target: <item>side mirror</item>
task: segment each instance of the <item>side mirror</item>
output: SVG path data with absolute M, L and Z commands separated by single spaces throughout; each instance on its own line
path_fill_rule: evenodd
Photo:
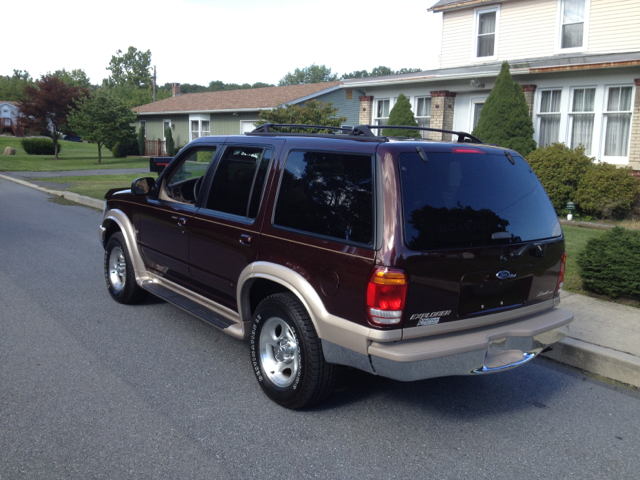
M 131 190 L 133 194 L 140 195 L 147 195 L 152 192 L 155 187 L 155 180 L 151 177 L 145 177 L 143 178 L 138 178 L 132 182 Z

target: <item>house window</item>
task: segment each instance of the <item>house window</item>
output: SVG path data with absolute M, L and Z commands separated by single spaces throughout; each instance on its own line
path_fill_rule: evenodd
M 415 118 L 419 126 L 421 127 L 430 128 L 431 104 L 431 97 L 420 97 L 416 99 L 416 113 Z M 429 134 L 429 131 L 421 131 L 422 138 L 428 138 Z
M 608 87 L 605 95 L 606 107 L 604 115 L 604 129 L 605 133 L 604 144 L 604 157 L 627 157 L 628 155 L 631 124 L 633 87 L 629 86 L 624 87 Z
M 496 55 L 496 41 L 499 11 L 499 6 L 487 9 L 479 9 L 475 11 L 475 33 L 476 37 L 474 42 L 475 48 L 475 57 L 479 59 L 495 59 Z
M 198 115 L 190 115 L 190 140 L 194 140 L 202 136 L 207 136 L 211 134 L 209 116 L 201 116 L 204 118 L 198 118 Z
M 588 0 L 560 0 L 560 49 L 578 49 L 584 46 L 585 22 L 588 6 Z
M 559 130 L 561 117 L 560 112 L 561 90 L 547 90 L 541 91 L 541 95 L 540 108 L 538 116 L 539 120 L 539 136 L 538 147 L 544 147 L 559 141 Z
M 375 125 L 387 125 L 390 109 L 390 99 L 381 99 L 376 101 L 376 108 L 375 112 L 376 114 L 375 121 Z M 377 135 L 381 135 L 382 129 L 378 129 Z
M 595 115 L 594 113 L 595 101 L 595 88 L 577 88 L 573 90 L 573 97 L 571 105 L 571 111 L 569 115 L 569 144 L 571 148 L 575 148 L 579 145 L 584 145 L 586 154 L 590 154 L 591 150 Z
M 171 120 L 164 120 L 163 123 L 163 140 L 166 141 L 166 131 L 171 128 Z

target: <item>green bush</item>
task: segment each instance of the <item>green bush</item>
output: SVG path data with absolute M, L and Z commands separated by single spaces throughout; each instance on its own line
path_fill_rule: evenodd
M 138 150 L 138 154 L 142 156 L 143 155 L 145 154 L 145 132 L 142 126 L 140 126 L 138 131 L 137 138 Z
M 563 143 L 555 143 L 546 147 L 535 150 L 526 157 L 529 164 L 543 185 L 556 211 L 561 212 L 570 200 L 575 202 L 575 196 L 580 180 L 593 164 L 593 158 L 588 157 L 585 153 L 584 147 L 580 146 L 572 150 Z
M 55 155 L 54 144 L 52 139 L 48 138 L 25 138 L 21 140 L 21 145 L 24 150 L 27 154 L 36 155 Z M 61 143 L 58 143 L 58 154 L 62 149 Z
M 603 218 L 624 218 L 631 212 L 640 197 L 640 179 L 630 174 L 631 168 L 617 168 L 613 164 L 600 163 L 589 168 L 579 181 L 574 200 L 582 211 Z
M 112 152 L 114 158 L 123 158 L 129 155 L 137 156 L 139 154 L 138 139 L 133 128 L 127 133 L 126 138 L 118 142 L 110 148 Z
M 640 232 L 627 230 L 617 227 L 596 238 L 589 240 L 586 246 L 578 255 L 577 262 L 584 289 L 615 298 L 622 295 L 629 296 L 640 296 Z

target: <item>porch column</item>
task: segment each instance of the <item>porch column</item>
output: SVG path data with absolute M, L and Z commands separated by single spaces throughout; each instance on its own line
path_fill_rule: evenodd
M 526 102 L 529 108 L 529 115 L 533 118 L 533 113 L 535 93 L 537 86 L 535 85 L 522 85 L 522 90 L 523 90 Z
M 453 119 L 455 104 L 455 99 L 456 93 L 445 90 L 443 91 L 431 91 L 431 115 L 430 124 L 431 128 L 450 130 L 453 128 Z M 436 132 L 430 132 L 429 138 L 435 140 L 440 140 L 451 141 L 451 134 L 447 134 Z
M 364 125 L 368 125 L 372 124 L 373 96 L 360 96 L 359 99 L 360 103 L 359 116 L 359 124 Z
M 638 176 L 640 176 L 640 79 L 635 79 L 635 83 L 636 87 L 635 92 L 635 96 L 632 119 L 631 134 L 631 141 L 629 155 L 629 164 L 633 169 L 634 171 L 638 172 Z

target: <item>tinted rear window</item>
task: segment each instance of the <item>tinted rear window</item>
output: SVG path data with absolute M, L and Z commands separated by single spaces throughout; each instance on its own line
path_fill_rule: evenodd
M 522 242 L 561 236 L 561 229 L 555 212 L 542 186 L 524 159 L 514 155 L 515 165 L 501 152 L 493 154 L 428 153 L 428 162 L 424 162 L 417 153 L 404 153 L 399 156 L 403 205 L 405 242 L 411 250 L 422 250 L 470 247 Z
M 284 170 L 274 216 L 274 224 L 301 231 L 356 243 L 371 244 L 373 240 L 373 198 L 372 194 L 373 160 L 371 155 L 359 155 L 335 152 L 314 152 L 292 151 L 288 156 Z

